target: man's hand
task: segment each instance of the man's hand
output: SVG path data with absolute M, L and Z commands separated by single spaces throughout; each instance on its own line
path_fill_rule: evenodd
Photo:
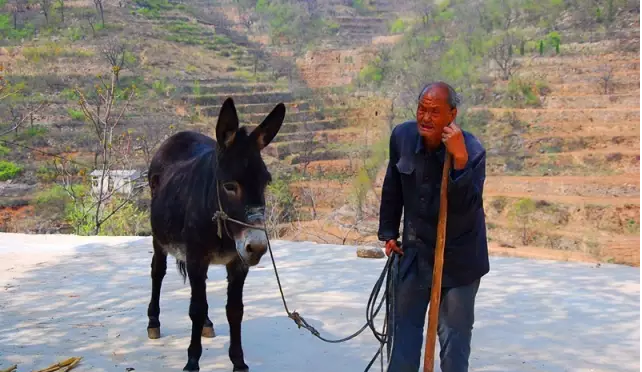
M 448 152 L 452 155 L 455 169 L 460 170 L 464 168 L 468 160 L 468 155 L 463 134 L 460 128 L 459 128 L 454 122 L 444 128 L 442 134 L 442 140 Z
M 395 239 L 391 239 L 386 242 L 385 246 L 385 250 L 386 256 L 390 256 L 390 255 L 393 251 L 398 254 L 403 255 L 403 252 L 401 248 L 397 245 L 397 241 Z

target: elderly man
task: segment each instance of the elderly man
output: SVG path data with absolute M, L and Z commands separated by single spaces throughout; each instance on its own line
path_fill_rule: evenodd
M 485 220 L 482 198 L 485 175 L 486 150 L 473 135 L 458 128 L 455 122 L 459 97 L 452 87 L 442 81 L 426 85 L 419 95 L 416 120 L 404 122 L 393 129 L 390 141 L 389 163 L 382 190 L 378 238 L 386 243 L 386 255 L 394 253 L 401 255 L 397 273 L 395 328 L 389 372 L 417 372 L 419 368 L 426 312 L 430 297 L 438 219 L 441 181 L 446 152 L 450 153 L 453 161 L 448 181 L 448 209 L 441 300 L 439 314 L 438 335 L 440 346 L 440 363 L 442 372 L 468 372 L 474 314 L 474 304 L 481 277 L 489 272 L 489 264 Z M 403 246 L 398 246 L 399 231 L 402 209 L 404 213 Z

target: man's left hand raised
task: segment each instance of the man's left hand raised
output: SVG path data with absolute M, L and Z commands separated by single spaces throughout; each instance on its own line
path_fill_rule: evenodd
M 448 152 L 452 155 L 454 168 L 458 170 L 464 169 L 468 159 L 468 155 L 463 134 L 460 128 L 459 128 L 454 122 L 444 128 L 442 134 L 442 140 Z

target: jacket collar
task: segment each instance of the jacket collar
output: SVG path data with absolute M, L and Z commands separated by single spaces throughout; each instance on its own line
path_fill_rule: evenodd
M 430 154 L 435 155 L 442 163 L 445 159 L 445 150 L 446 152 L 445 145 L 440 141 L 440 145 L 436 150 L 432 151 L 426 148 L 423 141 L 422 137 L 417 132 L 415 147 L 415 154 Z

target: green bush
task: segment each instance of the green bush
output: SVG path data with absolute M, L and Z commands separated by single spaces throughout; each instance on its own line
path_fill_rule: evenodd
M 297 216 L 296 199 L 290 189 L 288 180 L 284 177 L 276 177 L 268 186 L 266 190 L 266 210 L 269 212 L 267 217 L 270 222 L 270 230 L 273 231 L 277 224 L 295 221 Z
M 15 164 L 15 163 L 3 160 L 0 160 L 0 181 L 6 181 L 14 178 L 22 172 L 23 168 Z
M 11 152 L 9 148 L 2 145 L 0 145 L 0 156 L 5 156 L 9 154 Z
M 548 43 L 551 46 L 555 49 L 557 54 L 559 54 L 559 50 L 561 41 L 561 38 L 558 32 L 554 31 L 552 32 L 551 32 L 547 35 Z
M 544 52 L 544 41 L 542 40 L 540 40 L 539 47 L 539 52 L 540 56 L 543 56 Z
M 149 211 L 141 210 L 132 202 L 128 202 L 114 214 L 102 224 L 99 235 L 120 236 L 129 236 L 150 235 L 151 231 Z M 117 198 L 115 198 L 108 206 L 105 215 L 112 212 L 112 210 L 123 202 Z
M 72 108 L 68 108 L 67 111 L 69 115 L 73 120 L 82 121 L 85 119 L 85 116 L 83 111 L 81 110 L 77 110 Z
M 547 84 L 543 81 L 533 81 L 528 79 L 524 79 L 516 77 L 512 77 L 509 82 L 503 94 L 502 100 L 504 105 L 515 108 L 530 107 L 539 107 L 541 104 L 540 96 L 546 95 L 549 91 Z
M 635 234 L 639 234 L 640 232 L 640 223 L 637 221 L 633 219 L 628 219 L 626 223 L 625 228 L 628 233 Z
M 391 33 L 395 34 L 398 33 L 402 33 L 405 31 L 406 27 L 406 25 L 404 21 L 400 18 L 399 18 L 392 23 L 391 28 Z
M 522 244 L 527 245 L 531 243 L 532 239 L 532 229 L 531 227 L 536 209 L 536 204 L 531 198 L 522 198 L 515 203 L 512 209 L 509 213 L 509 217 L 517 224 L 521 226 L 522 232 Z
M 364 82 L 369 83 L 377 83 L 382 81 L 383 77 L 383 70 L 377 66 L 371 65 L 366 65 L 359 73 L 359 79 Z
M 5 38 L 11 40 L 31 39 L 31 38 L 35 33 L 35 28 L 33 24 L 29 23 L 23 24 L 20 28 L 16 29 L 14 27 L 12 14 L 8 12 L 2 12 L 0 15 L 0 40 Z M 4 8 L 4 1 L 0 1 L 0 8 Z
M 363 209 L 366 199 L 367 194 L 370 189 L 372 185 L 372 181 L 370 177 L 366 168 L 362 166 L 359 170 L 353 180 L 352 185 L 352 195 L 355 205 L 358 220 L 362 217 Z

